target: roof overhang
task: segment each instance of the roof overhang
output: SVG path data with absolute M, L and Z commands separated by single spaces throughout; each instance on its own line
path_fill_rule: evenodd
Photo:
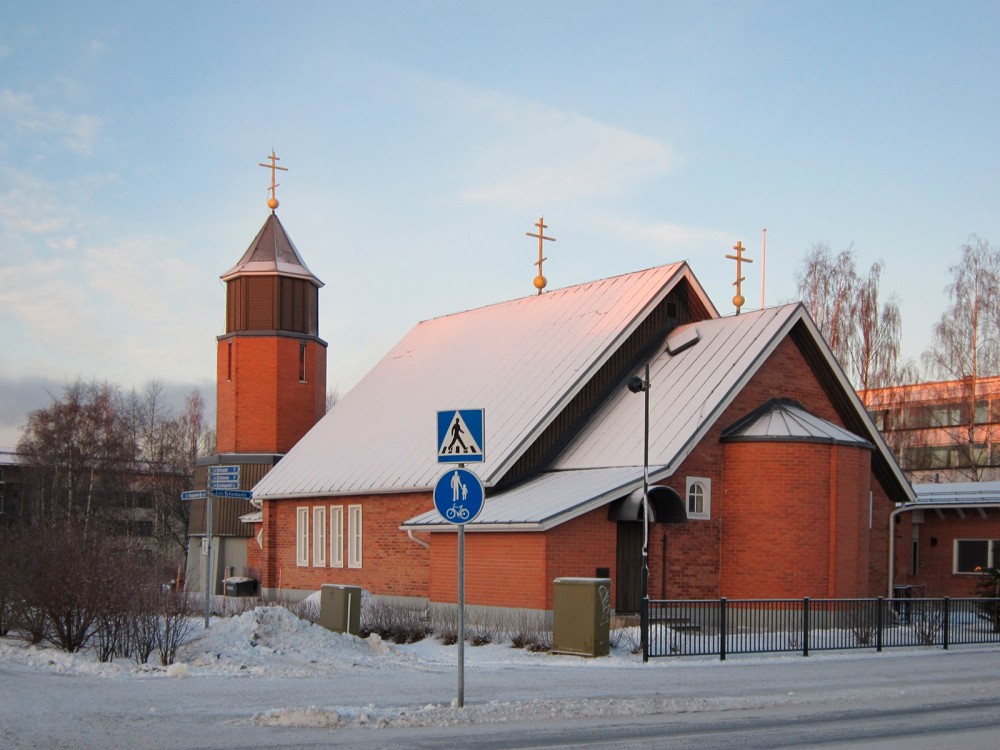
M 543 532 L 612 502 L 624 498 L 637 489 L 641 492 L 643 477 L 642 466 L 546 472 L 518 486 L 486 499 L 483 510 L 478 518 L 464 525 L 471 532 L 497 532 L 502 531 Z M 406 520 L 399 528 L 405 531 L 457 531 L 457 526 L 445 521 L 435 509 Z

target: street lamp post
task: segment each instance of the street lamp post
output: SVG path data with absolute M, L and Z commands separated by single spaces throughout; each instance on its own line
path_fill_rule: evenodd
M 644 662 L 648 661 L 649 600 L 648 591 L 648 542 L 649 520 L 648 483 L 649 448 L 649 390 L 650 386 L 649 367 L 648 362 L 645 366 L 644 379 L 634 375 L 628 382 L 628 389 L 634 393 L 644 392 L 644 442 L 642 506 L 643 514 L 643 532 L 642 555 L 640 577 L 640 643 Z

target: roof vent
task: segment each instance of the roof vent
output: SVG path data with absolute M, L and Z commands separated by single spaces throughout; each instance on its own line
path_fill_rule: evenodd
M 666 340 L 667 350 L 670 355 L 675 355 L 692 346 L 700 340 L 700 335 L 696 327 L 692 326 L 675 329 L 669 334 Z

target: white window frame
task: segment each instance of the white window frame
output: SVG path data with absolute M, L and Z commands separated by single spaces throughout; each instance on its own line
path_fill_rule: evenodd
M 307 507 L 298 507 L 296 510 L 296 564 L 299 566 L 308 566 L 309 562 L 309 515 L 310 509 Z
M 343 506 L 330 506 L 330 566 L 341 568 L 344 566 L 344 510 Z
M 313 567 L 326 567 L 327 563 L 327 537 L 326 508 L 323 506 L 317 506 L 313 508 L 313 545 L 312 549 L 313 563 Z
M 687 518 L 697 520 L 709 520 L 711 517 L 711 478 L 692 476 L 686 478 L 685 498 L 684 499 Z M 702 492 L 702 511 L 691 511 L 691 497 L 693 489 L 700 485 Z
M 361 505 L 350 505 L 348 508 L 348 568 L 362 568 L 363 533 L 363 517 Z

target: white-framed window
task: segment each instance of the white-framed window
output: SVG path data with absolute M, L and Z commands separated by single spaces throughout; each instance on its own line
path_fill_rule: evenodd
M 348 568 L 362 568 L 362 543 L 363 539 L 362 520 L 362 505 L 352 505 L 348 507 Z
M 688 519 L 711 519 L 711 479 L 703 477 L 687 477 L 685 494 L 687 515 Z
M 957 574 L 980 574 L 1000 565 L 1000 540 L 992 539 L 954 539 L 953 572 Z
M 299 566 L 308 566 L 309 562 L 309 507 L 299 507 L 296 511 L 296 564 Z
M 344 567 L 344 511 L 343 506 L 330 506 L 330 540 L 331 544 L 330 555 L 330 567 Z
M 312 551 L 314 567 L 325 567 L 327 563 L 327 537 L 326 508 L 322 506 L 313 507 L 313 547 Z

